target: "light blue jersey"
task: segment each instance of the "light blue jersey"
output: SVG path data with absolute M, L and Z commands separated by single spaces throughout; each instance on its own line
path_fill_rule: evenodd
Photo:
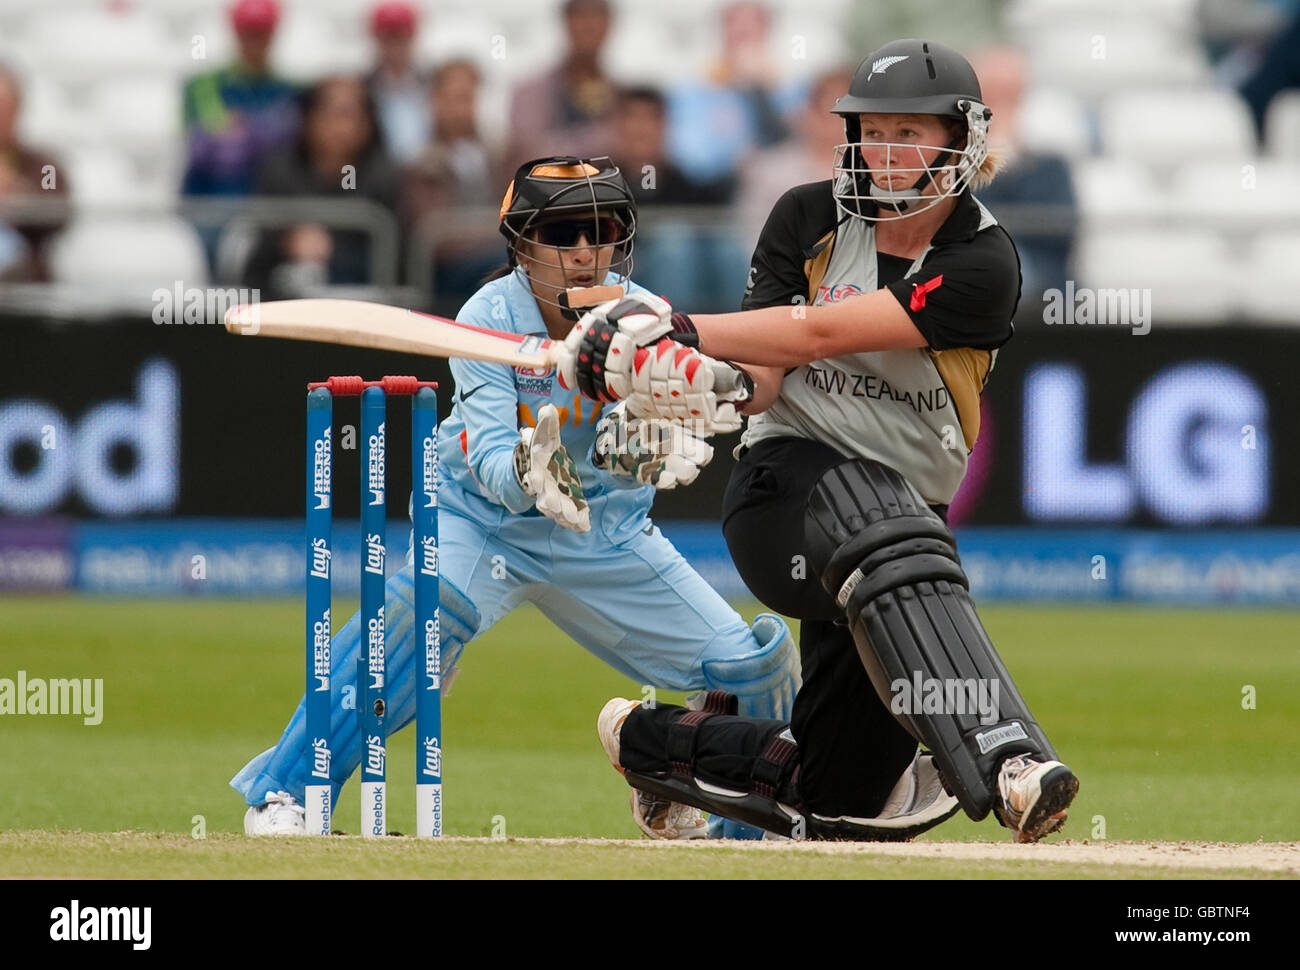
M 601 405 L 560 388 L 554 370 L 540 372 L 484 362 L 452 360 L 456 404 L 439 429 L 440 472 L 438 514 L 444 670 L 457 666 L 466 644 L 522 603 L 529 602 L 583 647 L 640 685 L 680 692 L 719 687 L 739 696 L 741 714 L 787 719 L 800 681 L 797 649 L 782 619 L 763 614 L 751 628 L 690 566 L 647 517 L 655 490 L 593 468 L 590 459 Z M 538 513 L 514 472 L 514 451 L 521 425 L 535 423 L 537 411 L 548 402 L 561 410 L 563 444 L 576 464 L 590 507 L 592 531 L 579 534 Z M 387 583 L 386 618 L 390 733 L 414 719 L 415 648 L 412 622 L 411 555 L 405 567 Z M 357 716 L 341 700 L 354 685 L 362 640 L 356 615 L 332 639 L 332 778 L 335 794 L 361 761 Z M 308 771 L 304 706 L 301 702 L 277 745 L 255 758 L 230 782 L 253 806 L 273 791 L 287 791 L 301 802 Z M 518 334 L 546 334 L 535 300 L 518 273 L 487 283 L 457 315 L 462 322 Z M 575 698 L 597 710 L 603 697 Z M 455 758 L 455 740 L 448 740 L 447 757 Z M 447 738 L 455 738 L 454 724 L 446 726 Z
M 451 412 L 440 426 L 440 459 L 443 465 L 441 483 L 452 483 L 446 501 L 463 506 L 462 495 L 483 499 L 497 507 L 497 515 L 517 514 L 540 517 L 532 496 L 526 495 L 514 471 L 514 450 L 522 426 L 535 426 L 538 411 L 550 403 L 559 411 L 562 444 L 576 465 L 589 506 L 593 532 L 615 542 L 645 528 L 655 489 L 651 486 L 638 486 L 631 480 L 594 468 L 591 462 L 597 423 L 605 406 L 561 387 L 554 369 L 512 368 L 506 365 L 452 358 L 450 364 L 456 391 Z M 521 335 L 548 336 L 535 298 L 518 271 L 484 285 L 464 306 L 457 317 L 458 322 Z M 648 293 L 643 287 L 628 283 L 627 293 Z M 471 502 L 481 513 L 486 511 L 479 502 Z

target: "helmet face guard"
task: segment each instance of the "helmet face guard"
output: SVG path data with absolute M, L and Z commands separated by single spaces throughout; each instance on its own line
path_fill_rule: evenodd
M 987 133 L 991 112 L 984 104 L 976 74 L 962 55 L 944 45 L 921 40 L 907 39 L 890 42 L 867 57 L 858 68 L 845 95 L 838 99 L 831 111 L 845 118 L 846 143 L 836 148 L 833 165 L 833 193 L 840 211 L 871 222 L 917 215 L 968 189 L 988 156 Z M 860 118 L 864 114 L 899 114 L 932 115 L 958 122 L 963 130 L 946 145 L 921 145 L 862 140 Z M 882 170 L 872 173 L 861 151 L 870 148 L 874 157 L 884 148 Z M 926 151 L 939 153 L 928 165 L 922 155 Z
M 608 274 L 614 274 L 613 285 L 624 284 L 630 279 L 636 224 L 636 203 L 618 168 L 607 158 L 581 159 L 574 157 L 558 156 L 534 160 L 521 166 L 506 192 L 500 212 L 500 230 L 505 237 L 510 264 L 526 278 L 530 264 L 554 268 L 560 281 L 553 286 L 544 284 L 532 288 L 537 300 L 570 312 L 561 297 L 570 286 L 598 286 L 606 283 Z M 577 268 L 565 255 L 590 250 L 594 256 L 590 268 Z M 599 272 L 600 252 L 613 247 L 605 272 Z M 527 244 L 527 254 L 520 253 L 523 242 Z
M 959 146 L 962 136 L 945 146 L 857 140 L 836 146 L 833 164 L 833 194 L 840 212 L 869 221 L 909 217 L 931 209 L 946 199 L 960 195 L 969 186 L 987 157 L 987 129 L 990 112 L 982 103 L 963 99 L 955 106 L 964 115 L 966 131 L 964 148 Z M 883 163 L 874 172 L 865 162 L 864 148 L 876 157 L 883 150 Z M 852 134 L 859 134 L 858 118 L 852 120 Z M 928 166 L 923 153 L 938 153 Z

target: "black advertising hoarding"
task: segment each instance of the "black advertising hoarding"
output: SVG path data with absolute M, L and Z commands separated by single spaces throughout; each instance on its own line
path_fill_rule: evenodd
M 1157 324 L 1144 336 L 1116 327 L 1024 327 L 1000 355 L 984 397 L 984 427 L 963 492 L 953 506 L 956 520 L 970 524 L 1094 524 L 1174 527 L 1300 525 L 1299 466 L 1293 442 L 1300 440 L 1300 394 L 1292 371 L 1300 339 L 1287 331 L 1229 326 L 1205 330 Z M 213 325 L 157 325 L 145 319 L 56 326 L 34 318 L 0 319 L 0 516 L 22 519 L 67 515 L 94 518 L 149 516 L 292 517 L 301 515 L 305 382 L 332 374 L 408 373 L 441 382 L 441 414 L 450 404 L 449 370 L 443 360 L 267 339 L 238 338 Z M 660 518 L 716 519 L 735 436 L 715 440 L 716 459 L 693 486 L 659 494 L 655 513 Z M 392 486 L 409 481 L 408 457 L 393 449 Z M 344 401 L 335 420 L 339 429 L 357 419 Z M 393 402 L 394 441 L 409 420 Z M 339 506 L 350 499 L 344 475 Z

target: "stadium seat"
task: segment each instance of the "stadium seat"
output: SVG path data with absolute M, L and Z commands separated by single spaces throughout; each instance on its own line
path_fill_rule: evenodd
M 208 281 L 207 263 L 199 238 L 191 225 L 175 216 L 161 215 L 127 218 L 86 216 L 75 220 L 52 244 L 50 254 L 51 272 L 55 283 L 71 283 L 103 291 L 114 303 L 148 307 L 155 288 L 172 288 L 178 279 L 186 286 L 205 286 Z
M 1268 159 L 1252 158 L 1244 161 L 1193 161 L 1178 167 L 1171 184 L 1169 211 L 1181 222 L 1243 232 L 1253 232 L 1264 228 L 1300 225 L 1300 167 L 1294 163 Z
M 1235 92 L 1208 89 L 1173 91 L 1143 91 L 1114 95 L 1101 106 L 1100 123 L 1103 151 L 1120 157 L 1155 166 L 1170 166 L 1190 158 L 1226 160 L 1247 159 L 1255 152 L 1255 132 L 1248 108 Z
M 1168 207 L 1166 192 L 1146 167 L 1131 161 L 1105 156 L 1091 159 L 1086 158 L 1075 161 L 1072 170 L 1080 214 L 1086 224 L 1101 227 L 1116 225 L 1150 224 L 1162 218 Z
M 355 31 L 341 37 L 332 28 L 327 20 L 312 15 L 309 8 L 292 8 L 284 17 L 276 33 L 272 49 L 272 62 L 278 71 L 291 80 L 309 83 L 327 75 L 361 73 L 369 66 L 369 41 L 363 32 Z
M 1281 91 L 1274 97 L 1267 110 L 1265 117 L 1265 145 L 1267 153 L 1273 158 L 1289 160 L 1292 164 L 1300 163 L 1300 90 Z
M 131 74 L 162 74 L 170 76 L 183 69 L 182 60 L 188 53 L 174 44 L 164 22 L 151 12 L 124 5 L 121 9 L 46 9 L 33 16 L 20 36 L 19 48 L 23 62 L 31 72 L 50 76 L 99 80 Z
M 1091 126 L 1087 111 L 1079 99 L 1059 88 L 1037 88 L 1026 92 L 1018 112 L 1019 139 L 1026 149 L 1061 154 L 1068 158 L 1082 158 L 1092 153 Z M 993 131 L 997 131 L 998 120 L 993 118 Z
M 1124 20 L 1117 21 L 1094 17 L 1086 21 L 1049 27 L 1024 44 L 1032 64 L 1032 75 L 1038 83 L 1063 87 L 1092 100 L 1116 92 L 1163 88 L 1176 89 L 1208 83 L 1210 75 L 1204 52 L 1191 34 Z
M 96 139 L 134 153 L 142 154 L 164 149 L 182 138 L 181 123 L 181 87 L 171 78 L 141 78 L 107 79 L 93 90 L 90 115 L 95 120 L 94 131 Z
M 20 137 L 29 144 L 48 151 L 56 151 L 79 138 L 84 126 L 84 107 L 69 98 L 63 84 L 49 77 L 28 74 L 23 80 L 23 94 L 18 124 Z
M 1134 3 L 1130 0 L 1010 0 L 1005 11 L 1005 21 L 1009 29 L 1031 37 L 1037 32 L 1065 23 L 1113 24 L 1117 21 L 1138 21 L 1150 26 L 1189 32 L 1194 29 L 1196 0 L 1144 0 L 1140 3 Z
M 129 158 L 123 153 L 113 148 L 84 146 L 68 152 L 64 159 L 72 201 L 79 207 L 104 207 L 130 204 L 138 198 L 137 174 Z
M 1079 286 L 1095 289 L 1133 289 L 1150 290 L 1154 324 L 1225 324 L 1233 321 L 1237 308 L 1235 289 L 1240 273 L 1226 243 L 1218 233 L 1207 230 L 1159 230 L 1087 229 L 1081 234 L 1076 259 Z
M 1300 229 L 1292 228 L 1263 234 L 1254 239 L 1247 250 L 1246 263 L 1249 272 L 1242 274 L 1238 288 L 1240 301 L 1248 318 L 1261 323 L 1281 324 L 1300 329 L 1300 273 L 1296 272 L 1300 264 Z

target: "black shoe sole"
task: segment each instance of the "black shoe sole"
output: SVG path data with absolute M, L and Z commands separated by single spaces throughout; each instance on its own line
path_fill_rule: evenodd
M 1023 843 L 1036 842 L 1063 827 L 1068 809 L 1079 789 L 1079 782 L 1067 766 L 1061 766 L 1048 774 L 1041 784 L 1041 794 L 1034 808 L 1023 822 L 1017 835 L 1018 841 Z

